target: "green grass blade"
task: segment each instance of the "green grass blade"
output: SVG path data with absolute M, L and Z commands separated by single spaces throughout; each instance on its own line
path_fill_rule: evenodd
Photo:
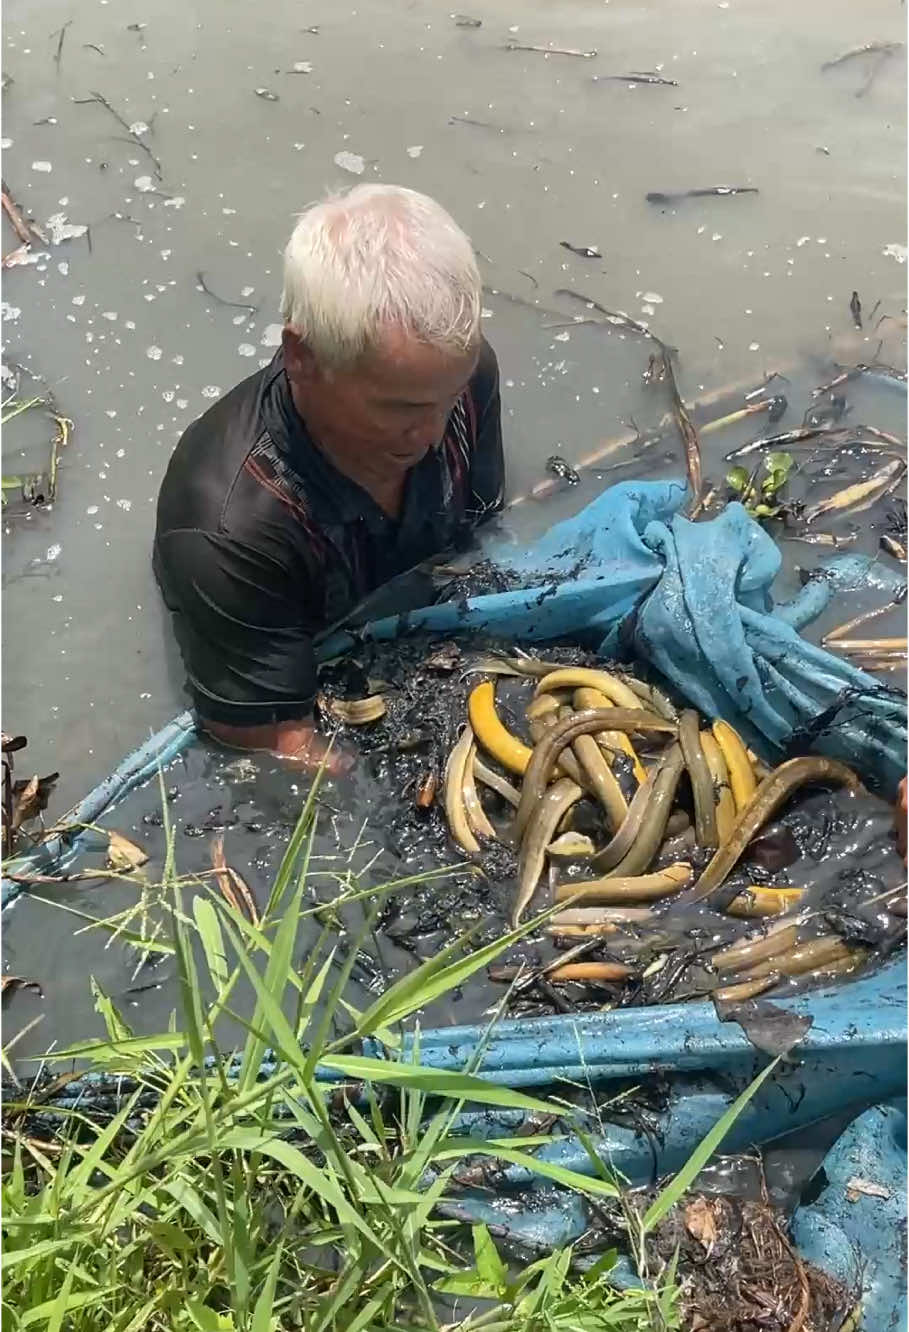
M 550 1103 L 534 1098 L 479 1077 L 453 1071 L 436 1069 L 400 1062 L 393 1062 L 361 1056 L 332 1055 L 324 1055 L 319 1061 L 320 1065 L 352 1079 L 415 1089 L 425 1093 L 478 1103 L 549 1114 L 554 1109 Z
M 739 1116 L 780 1062 L 778 1057 L 765 1067 L 725 1112 L 700 1143 L 680 1170 L 649 1207 L 641 1223 L 642 1235 L 646 1236 L 672 1208 L 689 1188 L 721 1143 Z

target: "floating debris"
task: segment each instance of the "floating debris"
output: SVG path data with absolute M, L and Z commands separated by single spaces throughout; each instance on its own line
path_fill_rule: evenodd
M 363 156 L 344 150 L 335 154 L 333 160 L 336 165 L 345 170 L 353 174 L 358 175 L 362 174 L 365 168 L 365 162 Z
M 594 58 L 597 54 L 597 49 L 587 50 L 528 44 L 509 42 L 503 45 L 502 49 L 513 51 L 519 51 L 539 53 L 546 55 L 554 54 L 587 59 Z
M 633 72 L 628 74 L 618 75 L 603 75 L 593 76 L 592 82 L 611 81 L 618 81 L 631 85 L 641 84 L 646 85 L 678 87 L 678 81 L 666 78 L 655 72 Z
M 580 477 L 575 468 L 557 455 L 551 455 L 546 462 L 546 469 L 557 477 L 566 481 L 569 486 L 577 486 L 580 482 Z
M 278 95 L 266 88 L 262 87 L 254 89 L 256 97 L 272 102 L 276 102 L 280 100 Z
M 561 247 L 580 257 L 589 258 L 602 258 L 601 251 L 595 246 L 579 246 L 566 241 L 559 241 Z
M 851 297 L 849 307 L 855 326 L 858 330 L 862 330 L 863 326 L 862 321 L 862 305 L 857 291 L 853 291 Z
M 89 229 L 86 224 L 73 224 L 68 222 L 64 213 L 60 212 L 53 215 L 47 219 L 46 228 L 51 244 L 57 246 L 69 240 L 81 238 L 86 235 Z
M 482 20 L 477 18 L 462 14 L 453 14 L 451 16 L 456 27 L 476 29 L 482 27 Z
M 758 194 L 759 190 L 755 187 L 745 187 L 715 186 L 701 189 L 691 189 L 673 193 L 655 192 L 648 192 L 645 197 L 647 202 L 654 204 L 672 204 L 688 198 L 715 197 L 722 197 L 746 194 Z

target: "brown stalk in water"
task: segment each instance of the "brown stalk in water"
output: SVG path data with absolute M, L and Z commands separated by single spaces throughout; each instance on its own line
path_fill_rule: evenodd
M 868 622 L 896 608 L 905 601 L 905 594 L 894 598 L 883 606 L 872 609 L 854 617 L 831 630 L 822 637 L 822 642 L 825 646 L 843 638 L 855 629 Z
M 210 853 L 214 874 L 223 898 L 241 915 L 245 914 L 238 899 L 242 898 L 249 918 L 252 924 L 258 926 L 260 919 L 254 899 L 247 885 L 239 872 L 227 865 L 224 850 L 224 836 L 222 832 L 216 832 L 212 837 Z

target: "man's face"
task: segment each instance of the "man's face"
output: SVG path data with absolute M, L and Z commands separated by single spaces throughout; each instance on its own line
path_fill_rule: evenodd
M 349 465 L 360 465 L 371 472 L 403 473 L 418 463 L 431 448 L 440 443 L 450 413 L 476 368 L 479 349 L 455 355 L 426 345 L 399 329 L 388 329 L 380 348 L 366 355 L 352 368 L 330 372 L 322 371 L 296 335 L 286 329 L 284 337 L 285 363 L 296 405 L 318 438 Z

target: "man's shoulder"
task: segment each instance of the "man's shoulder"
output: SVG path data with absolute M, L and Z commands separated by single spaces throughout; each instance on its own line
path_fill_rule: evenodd
M 175 448 L 159 493 L 158 506 L 158 534 L 177 528 L 195 528 L 212 531 L 222 528 L 227 509 L 245 469 L 249 457 L 266 432 L 261 411 L 262 391 L 268 372 L 267 368 L 243 380 L 216 402 L 184 431 Z

